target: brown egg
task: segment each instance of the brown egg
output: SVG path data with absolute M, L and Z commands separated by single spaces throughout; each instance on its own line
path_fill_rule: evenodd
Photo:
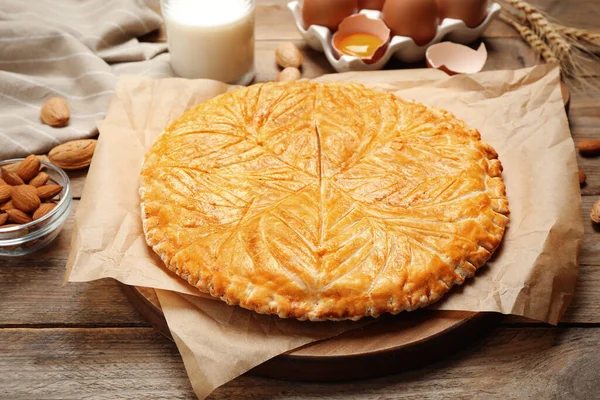
M 358 0 L 358 9 L 363 9 L 382 10 L 385 0 Z
M 382 19 L 391 30 L 393 35 L 398 35 L 410 37 L 414 40 L 417 45 L 422 46 L 430 42 L 435 36 L 437 32 L 438 22 L 438 8 L 435 0 L 386 0 L 382 12 Z
M 451 18 L 462 20 L 468 27 L 473 28 L 479 26 L 485 19 L 487 15 L 488 4 L 488 0 L 436 0 L 438 5 L 440 19 Z
M 302 19 L 305 30 L 312 25 L 320 25 L 328 27 L 330 30 L 335 31 L 344 18 L 354 13 L 358 10 L 358 0 L 304 0 L 302 8 Z

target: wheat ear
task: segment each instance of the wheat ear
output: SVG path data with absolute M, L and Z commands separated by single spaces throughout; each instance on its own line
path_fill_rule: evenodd
M 508 17 L 503 14 L 500 14 L 500 18 L 505 22 L 509 24 L 515 28 L 519 33 L 524 40 L 535 50 L 541 55 L 545 62 L 550 63 L 555 62 L 559 62 L 553 51 L 534 31 L 527 27 L 515 21 Z
M 546 39 L 550 48 L 551 48 L 561 62 L 563 62 L 568 68 L 571 61 L 571 46 L 557 31 L 544 15 L 534 7 L 528 3 L 520 0 L 504 0 L 504 1 L 523 13 L 525 18 L 535 33 L 542 38 Z
M 558 32 L 563 35 L 578 41 L 583 42 L 588 42 L 593 44 L 600 45 L 600 32 L 594 32 L 583 29 L 569 27 L 558 24 L 552 24 L 552 27 Z

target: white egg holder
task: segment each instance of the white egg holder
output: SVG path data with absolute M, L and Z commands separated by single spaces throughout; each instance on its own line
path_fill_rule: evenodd
M 288 3 L 288 7 L 293 13 L 298 31 L 310 47 L 325 54 L 328 60 L 337 72 L 381 70 L 392 56 L 405 63 L 413 63 L 424 59 L 428 47 L 441 41 L 446 38 L 454 43 L 467 44 L 473 42 L 478 38 L 491 22 L 501 11 L 501 6 L 497 3 L 493 3 L 489 6 L 486 18 L 478 27 L 470 28 L 461 20 L 449 18 L 443 19 L 434 38 L 428 44 L 421 46 L 417 45 L 412 38 L 404 36 L 393 36 L 390 41 L 385 53 L 377 62 L 370 64 L 365 63 L 359 58 L 354 56 L 342 55 L 339 59 L 335 57 L 332 41 L 333 34 L 326 26 L 312 25 L 307 29 L 303 28 L 300 2 L 296 0 Z M 381 12 L 377 10 L 361 10 L 358 14 L 363 14 L 372 19 L 381 19 Z

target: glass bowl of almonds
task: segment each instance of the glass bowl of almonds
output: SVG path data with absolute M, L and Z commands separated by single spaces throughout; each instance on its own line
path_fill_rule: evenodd
M 22 256 L 38 250 L 45 246 L 55 239 L 61 231 L 70 212 L 72 204 L 71 186 L 67 174 L 61 169 L 40 156 L 31 155 L 26 158 L 12 159 L 0 162 L 0 256 Z

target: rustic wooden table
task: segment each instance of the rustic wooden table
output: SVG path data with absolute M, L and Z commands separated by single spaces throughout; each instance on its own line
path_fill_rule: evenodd
M 30 256 L 0 262 L 0 399 L 110 398 L 193 399 L 194 395 L 175 344 L 163 337 L 138 315 L 123 295 L 117 283 L 111 280 L 61 286 L 73 227 L 73 214 L 53 245 Z M 574 301 L 559 325 L 555 327 L 514 317 L 504 317 L 501 323 L 469 346 L 451 356 L 412 371 L 376 379 L 343 383 L 317 384 L 273 380 L 243 375 L 215 391 L 210 399 L 246 398 L 332 398 L 375 399 L 421 398 L 598 399 L 600 393 L 600 229 L 589 221 L 589 208 L 600 196 L 600 159 L 580 158 L 578 163 L 588 176 L 587 184 L 582 189 L 585 238 L 581 252 L 580 276 Z M 256 28 L 257 81 L 271 81 L 278 71 L 272 54 L 279 43 L 291 40 L 298 44 L 305 56 L 304 77 L 314 77 L 333 71 L 323 56 L 308 49 L 300 39 L 284 1 L 258 0 Z M 536 56 L 510 28 L 497 21 L 487 31 L 484 39 L 490 54 L 486 70 L 530 67 L 537 62 Z M 595 85 L 595 91 L 573 91 L 570 115 L 571 131 L 576 140 L 600 138 L 600 69 L 597 63 L 587 80 Z M 600 6 L 596 0 L 536 0 L 537 4 L 566 24 L 591 29 L 600 28 Z M 76 209 L 85 182 L 86 172 L 72 173 L 74 204 Z

